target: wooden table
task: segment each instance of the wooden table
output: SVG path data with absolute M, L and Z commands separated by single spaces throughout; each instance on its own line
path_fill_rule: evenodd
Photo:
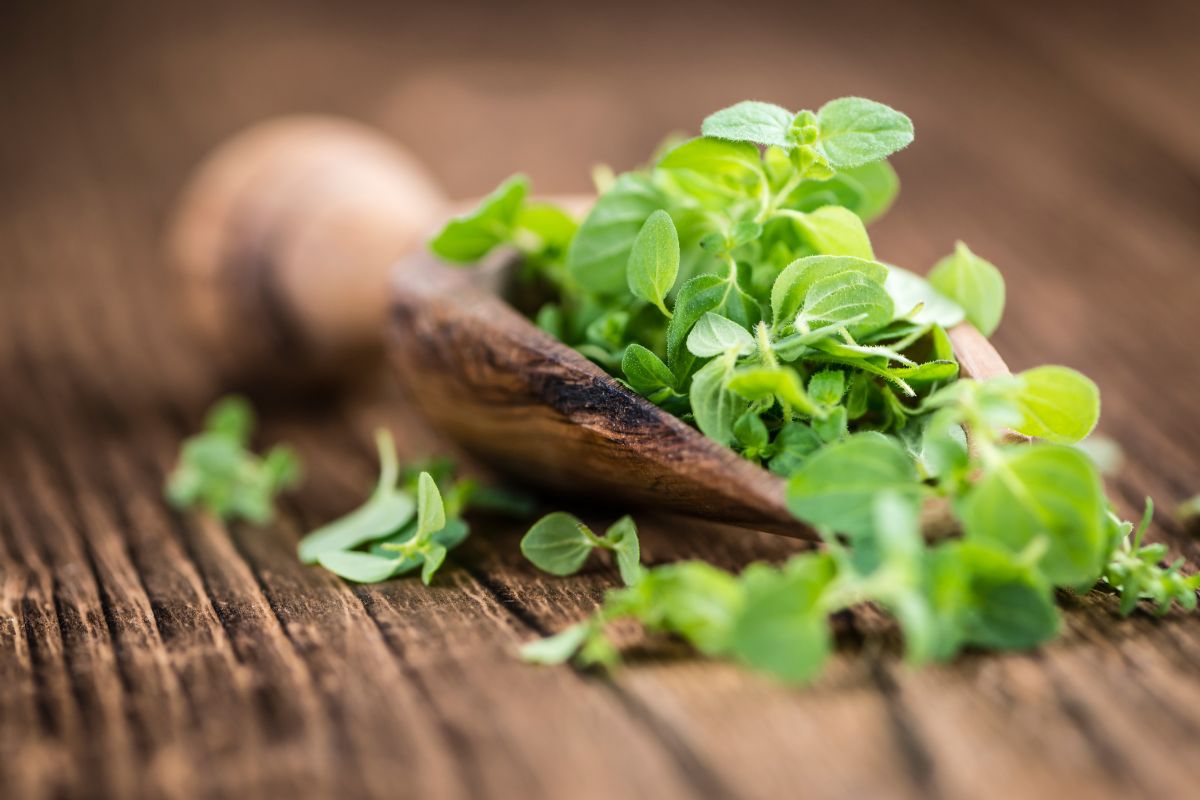
M 542 191 L 584 191 L 590 163 L 630 167 L 669 129 L 694 129 L 704 113 L 749 95 L 797 106 L 852 92 L 888 101 L 916 119 L 917 144 L 895 160 L 905 185 L 899 205 L 873 231 L 881 256 L 923 270 L 961 237 L 1006 271 L 1011 301 L 996 342 L 1016 368 L 1059 361 L 1090 372 L 1105 392 L 1103 431 L 1124 445 L 1127 462 L 1110 487 L 1126 515 L 1152 493 L 1164 511 L 1151 532 L 1197 565 L 1200 549 L 1171 518 L 1175 505 L 1199 490 L 1200 179 L 1198 7 L 1184 1 L 1050 11 L 990 0 L 920 14 L 883 2 L 877 11 L 693 5 L 671 13 L 609 3 L 585 16 L 559 6 L 398 9 L 228 3 L 7 7 L 0 15 L 0 797 L 869 797 L 1194 796 L 1200 743 L 1200 617 L 1115 617 L 1112 597 L 1067 598 L 1063 638 L 1033 653 L 970 656 L 915 673 L 898 661 L 896 631 L 868 612 L 844 620 L 837 659 L 816 687 L 793 691 L 630 632 L 631 664 L 613 679 L 517 663 L 514 647 L 587 614 L 617 575 L 600 564 L 569 580 L 540 576 L 517 553 L 521 524 L 481 524 L 430 589 L 409 578 L 358 589 L 295 561 L 293 545 L 304 530 L 356 504 L 373 479 L 372 427 L 391 425 L 408 457 L 445 447 L 395 400 L 395 386 L 346 398 L 265 402 L 263 441 L 294 441 L 310 468 L 307 484 L 271 527 L 224 526 L 166 508 L 160 488 L 180 441 L 220 389 L 180 327 L 159 247 L 162 226 L 185 173 L 218 139 L 259 118 L 295 109 L 340 112 L 376 123 L 410 144 L 458 196 L 483 191 L 512 171 L 527 170 Z M 775 537 L 642 514 L 649 562 L 699 556 L 729 567 L 786 556 L 797 545 Z

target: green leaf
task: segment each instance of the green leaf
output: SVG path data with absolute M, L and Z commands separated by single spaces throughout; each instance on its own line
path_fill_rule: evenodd
M 741 608 L 744 593 L 737 579 L 723 570 L 700 561 L 685 561 L 665 565 L 648 570 L 634 586 L 614 593 L 618 608 L 623 607 L 650 628 L 672 632 L 684 637 L 702 652 L 716 654 L 727 651 L 730 632 Z
M 750 401 L 769 401 L 775 398 L 799 413 L 810 414 L 815 412 L 814 406 L 805 392 L 798 375 L 793 369 L 786 367 L 745 367 L 737 369 L 727 383 L 727 388 Z
M 962 307 L 968 320 L 985 336 L 990 336 L 998 326 L 1003 313 L 1005 302 L 1005 284 L 999 270 L 989 262 L 975 255 L 961 241 L 956 244 L 954 253 L 938 262 L 929 273 L 928 280 L 932 286 Z
M 701 275 L 693 278 L 683 285 L 677 296 L 673 316 L 667 328 L 667 362 L 679 378 L 685 377 L 694 362 L 694 357 L 686 348 L 686 340 L 692 328 L 705 313 L 716 310 L 722 304 L 727 293 L 727 281 L 715 275 Z
M 416 506 L 411 496 L 393 489 L 378 491 L 361 506 L 348 514 L 311 532 L 302 539 L 298 547 L 298 554 L 302 563 L 309 564 L 316 563 L 321 555 L 331 552 L 351 550 L 369 542 L 386 537 L 403 527 L 413 516 Z
M 529 642 L 522 646 L 520 653 L 522 660 L 531 663 L 551 666 L 565 663 L 580 650 L 593 631 L 593 626 L 588 623 L 580 623 L 571 626 L 551 636 Z
M 347 580 L 360 583 L 377 583 L 391 578 L 398 570 L 404 562 L 403 558 L 387 557 L 354 551 L 333 551 L 321 553 L 316 560 L 322 567 Z
M 907 270 L 889 265 L 887 277 L 884 285 L 892 299 L 898 318 L 907 319 L 919 324 L 936 324 L 946 328 L 952 327 L 965 319 L 965 312 L 956 302 L 940 292 L 926 279 Z
M 431 534 L 442 529 L 446 523 L 445 510 L 441 494 L 435 481 L 429 472 L 421 472 L 418 479 L 417 500 L 417 530 L 415 538 L 419 540 L 427 540 Z
M 822 106 L 816 114 L 819 131 L 817 146 L 833 167 L 840 169 L 854 167 L 880 160 L 905 147 L 913 141 L 913 125 L 908 117 L 881 103 L 857 97 L 844 97 L 829 102 Z
M 511 237 L 522 204 L 529 188 L 528 179 L 521 175 L 515 175 L 504 182 L 490 194 L 472 211 L 449 221 L 429 244 L 433 252 L 444 259 L 454 262 L 467 263 L 478 261 L 495 247 L 508 241 Z
M 852 256 L 866 260 L 874 260 L 873 249 L 862 219 L 850 210 L 839 206 L 829 205 L 808 213 L 793 212 L 786 215 L 799 226 L 804 238 L 812 248 L 821 254 Z
M 877 433 L 867 432 L 853 435 L 827 446 L 807 459 L 789 481 L 787 499 L 789 509 L 802 521 L 856 537 L 868 537 L 873 533 L 872 502 L 875 495 L 886 490 L 893 490 L 905 496 L 919 495 L 923 492 L 914 463 L 902 446 L 892 439 Z
M 807 682 L 817 676 L 827 660 L 832 648 L 832 639 L 826 617 L 818 602 L 822 592 L 834 577 L 833 561 L 826 556 L 814 554 L 793 560 L 784 571 L 762 565 L 751 565 L 742 576 L 745 598 L 729 638 L 729 651 L 741 662 L 787 682 Z
M 247 399 L 239 395 L 229 395 L 220 399 L 210 408 L 205 417 L 204 427 L 206 431 L 228 438 L 240 444 L 246 444 L 255 425 L 255 418 L 253 408 Z
M 810 378 L 807 390 L 810 399 L 816 403 L 823 405 L 833 405 L 839 403 L 845 392 L 845 374 L 839 370 L 824 370 L 815 374 Z
M 447 555 L 447 548 L 435 541 L 431 541 L 423 550 L 422 555 L 424 559 L 421 574 L 421 580 L 426 586 L 430 585 L 432 578 L 444 562 Z
M 887 211 L 899 192 L 899 181 L 894 169 L 885 161 L 877 161 L 857 167 L 839 170 L 835 176 L 825 180 L 804 180 L 788 198 L 787 207 L 802 211 L 810 211 L 828 205 L 838 205 L 849 209 L 858 215 L 865 223 L 869 223 Z
M 410 495 L 396 488 L 399 473 L 395 445 L 390 433 L 385 429 L 379 429 L 375 436 L 380 465 L 380 476 L 372 494 L 365 503 L 353 511 L 307 534 L 298 544 L 298 554 L 302 563 L 309 564 L 316 563 L 321 555 L 331 552 L 351 550 L 366 543 L 389 536 L 404 527 L 414 515 L 416 504 Z
M 788 136 L 793 116 L 792 112 L 773 104 L 756 101 L 744 101 L 711 114 L 702 123 L 701 132 L 704 136 L 733 141 L 748 142 L 765 146 L 776 146 L 789 149 L 796 145 Z
M 662 194 L 646 175 L 627 173 L 619 177 L 610 190 L 601 196 L 581 224 L 567 252 L 567 270 L 574 280 L 584 289 L 606 295 L 616 295 L 628 290 L 626 270 L 635 239 L 650 214 L 668 204 Z
M 640 344 L 628 345 L 623 356 L 621 367 L 625 378 L 633 389 L 642 395 L 649 395 L 662 389 L 674 389 L 675 376 L 656 354 Z
M 690 403 L 697 427 L 707 436 L 720 444 L 728 446 L 733 440 L 733 423 L 746 410 L 747 403 L 726 386 L 732 370 L 730 362 L 723 356 L 710 361 L 691 378 Z
M 686 141 L 668 152 L 658 161 L 657 168 L 669 171 L 682 170 L 697 173 L 735 194 L 746 194 L 766 179 L 758 149 L 752 144 L 700 137 Z
M 776 454 L 769 463 L 771 472 L 788 478 L 801 467 L 808 457 L 823 447 L 824 442 L 810 426 L 800 422 L 786 423 L 775 439 Z
M 1085 455 L 1070 447 L 1048 444 L 1038 444 L 1009 449 L 987 465 L 985 473 L 960 504 L 960 514 L 967 540 L 998 546 L 1016 554 L 1040 541 L 1044 542 L 1045 552 L 1040 561 L 1041 570 L 1055 585 L 1074 586 L 1095 579 L 1099 573 L 1106 544 L 1104 520 L 1106 502 L 1098 473 Z
M 771 305 L 774 323 L 777 327 L 794 319 L 813 284 L 822 279 L 846 272 L 860 272 L 875 283 L 883 284 L 887 275 L 887 268 L 882 264 L 848 256 L 817 255 L 798 259 L 787 266 L 775 279 L 771 292 Z
M 892 301 L 882 283 L 872 280 L 863 273 L 854 271 L 842 271 L 817 280 L 809 287 L 797 318 L 797 326 L 806 330 L 810 327 L 839 326 L 846 325 L 852 333 L 863 333 L 875 330 L 891 322 L 894 312 Z
M 652 213 L 643 226 L 634 241 L 628 264 L 627 277 L 629 289 L 634 296 L 654 304 L 669 318 L 672 313 L 666 308 L 665 299 L 675 282 L 679 270 L 680 252 L 678 235 L 670 216 L 665 211 L 659 210 Z
M 607 546 L 613 550 L 621 577 L 626 586 L 632 586 L 640 580 L 643 574 L 640 558 L 640 545 L 635 523 L 631 517 L 624 516 L 607 529 L 604 539 Z
M 537 246 L 534 250 L 540 253 L 565 253 L 579 226 L 571 215 L 556 206 L 546 203 L 528 203 L 521 206 L 516 217 L 515 224 L 517 229 L 534 235 L 537 239 Z
M 522 554 L 538 568 L 553 575 L 564 576 L 575 574 L 584 564 L 595 545 L 594 538 L 586 534 L 586 526 L 577 518 L 565 512 L 554 512 L 537 521 L 524 536 L 520 545 Z
M 1021 562 L 1002 550 L 985 547 L 975 543 L 963 542 L 958 545 L 960 567 L 967 574 L 971 600 L 970 613 L 966 622 L 964 636 L 966 643 L 999 650 L 1013 650 L 1028 649 L 1054 637 L 1059 630 L 1060 616 L 1054 601 L 1052 587 L 1035 567 Z
M 731 352 L 742 355 L 752 352 L 755 348 L 754 336 L 742 326 L 720 315 L 707 311 L 692 329 L 687 339 L 687 348 L 694 355 L 703 359 Z
M 1100 410 L 1100 394 L 1095 383 L 1077 371 L 1062 366 L 1041 366 L 1018 374 L 1019 384 L 1015 397 L 1022 414 L 1022 422 L 1014 428 L 1025 435 L 1060 443 L 1076 443 L 1090 434 L 1098 421 Z

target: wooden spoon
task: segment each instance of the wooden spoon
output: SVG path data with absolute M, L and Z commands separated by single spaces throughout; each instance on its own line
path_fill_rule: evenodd
M 473 270 L 445 266 L 424 250 L 425 237 L 454 210 L 418 162 L 385 137 L 357 124 L 329 118 L 309 117 L 277 120 L 253 128 L 220 147 L 197 171 L 181 202 L 170 236 L 171 257 L 183 279 L 190 314 L 217 360 L 233 373 L 288 381 L 350 374 L 371 367 L 383 349 L 412 401 L 437 428 L 489 464 L 542 486 L 612 500 L 615 510 L 644 505 L 812 540 L 817 535 L 786 510 L 784 480 L 744 459 L 619 384 L 590 361 L 535 327 L 495 293 L 504 278 L 504 262 Z M 949 331 L 964 376 L 982 379 L 1009 372 L 1003 361 L 983 336 L 966 322 Z M 926 530 L 946 527 L 944 507 L 926 508 Z

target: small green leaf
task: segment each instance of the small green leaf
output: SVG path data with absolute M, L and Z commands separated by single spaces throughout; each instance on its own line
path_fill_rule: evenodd
M 707 311 L 692 329 L 687 340 L 687 348 L 694 355 L 701 358 L 707 358 L 730 352 L 742 355 L 752 352 L 755 348 L 754 337 L 745 328 L 723 316 Z
M 625 515 L 607 529 L 604 539 L 605 543 L 614 551 L 619 571 L 626 586 L 632 586 L 639 581 L 643 573 L 640 558 L 640 546 L 636 526 L 632 518 Z
M 832 639 L 825 614 L 818 603 L 822 592 L 834 577 L 833 563 L 827 556 L 814 554 L 793 560 L 784 571 L 762 565 L 751 565 L 741 577 L 745 590 L 745 598 L 730 633 L 728 649 L 740 661 L 775 677 L 790 682 L 806 682 L 818 675 L 832 650 Z
M 686 282 L 677 295 L 673 316 L 667 328 L 667 363 L 678 377 L 685 378 L 695 360 L 686 347 L 686 340 L 693 327 L 705 313 L 716 310 L 724 301 L 728 285 L 725 280 L 715 275 L 699 275 Z
M 872 281 L 881 284 L 887 279 L 887 268 L 877 262 L 846 256 L 817 255 L 798 259 L 787 266 L 775 279 L 771 292 L 771 305 L 774 323 L 778 327 L 793 320 L 813 285 L 820 280 L 847 272 L 859 272 Z
M 565 512 L 554 512 L 537 521 L 524 536 L 520 545 L 522 554 L 538 568 L 553 575 L 563 576 L 575 574 L 584 564 L 595 545 L 593 538 L 588 536 L 584 524 L 577 518 Z
M 435 541 L 431 541 L 423 550 L 422 554 L 424 559 L 421 574 L 421 580 L 426 586 L 430 585 L 432 578 L 444 562 L 447 555 L 447 548 Z
M 1005 302 L 1005 284 L 999 270 L 989 262 L 975 255 L 961 241 L 956 244 L 954 253 L 938 262 L 929 273 L 928 280 L 933 287 L 957 303 L 964 311 L 967 319 L 985 336 L 990 336 L 998 326 L 1003 313 Z
M 588 623 L 581 623 L 571 626 L 556 634 L 527 643 L 520 649 L 520 656 L 525 662 L 550 666 L 567 663 L 584 644 L 592 633 L 593 626 Z
M 218 400 L 206 414 L 204 426 L 206 431 L 226 437 L 241 444 L 247 443 L 255 424 L 255 417 L 253 408 L 247 399 L 239 395 L 229 395 Z
M 1060 443 L 1076 443 L 1090 434 L 1098 421 L 1100 410 L 1100 395 L 1095 383 L 1077 371 L 1062 366 L 1041 366 L 1018 374 L 1019 384 L 1016 394 L 1016 400 L 1023 416 L 1022 422 L 1014 428 L 1025 435 Z
M 874 260 L 874 253 L 863 220 L 851 210 L 838 206 L 824 206 L 809 213 L 792 212 L 786 215 L 799 226 L 805 240 L 820 254 L 852 256 L 866 260 Z
M 864 333 L 878 329 L 892 321 L 894 310 L 891 299 L 883 285 L 871 279 L 861 272 L 843 271 L 815 281 L 809 288 L 797 318 L 797 326 L 802 328 L 846 325 L 852 333 Z
M 733 440 L 733 423 L 746 410 L 747 403 L 727 387 L 731 372 L 731 363 L 723 356 L 709 362 L 693 376 L 690 391 L 690 403 L 697 426 L 708 437 L 721 444 L 728 446 Z
M 809 415 L 816 411 L 810 399 L 805 392 L 797 373 L 789 367 L 744 367 L 737 369 L 727 383 L 727 388 L 749 401 L 766 401 L 777 399 L 792 409 Z
M 765 146 L 776 146 L 789 149 L 796 145 L 788 136 L 793 116 L 792 112 L 773 104 L 756 101 L 744 101 L 713 113 L 702 122 L 701 131 L 704 136 L 733 141 L 748 142 Z
M 877 433 L 867 432 L 853 435 L 827 446 L 807 459 L 789 481 L 787 499 L 789 510 L 803 521 L 856 537 L 870 536 L 873 531 L 872 500 L 880 492 L 891 489 L 903 495 L 919 495 L 923 491 L 914 463 L 902 446 L 892 439 Z
M 749 193 L 760 183 L 766 180 L 758 149 L 754 145 L 742 142 L 732 142 L 703 137 L 689 140 L 670 150 L 658 161 L 657 168 L 668 171 L 683 170 L 699 174 L 720 188 L 735 196 Z
M 841 370 L 824 370 L 813 375 L 809 380 L 807 391 L 809 398 L 816 403 L 823 405 L 833 405 L 839 403 L 845 391 L 845 375 Z
M 825 444 L 812 428 L 802 422 L 792 422 L 785 425 L 776 437 L 775 444 L 777 452 L 768 465 L 772 472 L 785 477 L 789 477 L 796 472 L 811 455 L 820 449 Z
M 316 560 L 322 567 L 347 580 L 362 583 L 377 583 L 391 578 L 398 570 L 404 562 L 404 558 L 387 557 L 355 551 L 333 551 L 321 553 Z
M 966 539 L 1001 547 L 1015 554 L 1043 539 L 1046 551 L 1040 561 L 1041 570 L 1055 585 L 1074 586 L 1095 579 L 1099 573 L 1106 545 L 1104 518 L 1106 501 L 1098 474 L 1086 456 L 1073 448 L 1048 443 L 1011 448 L 988 466 L 983 476 L 970 491 L 959 506 Z
M 640 344 L 635 343 L 628 346 L 625 351 L 621 366 L 625 378 L 633 389 L 642 395 L 649 395 L 662 389 L 674 389 L 675 376 L 656 354 Z
M 649 178 L 642 174 L 628 173 L 619 177 L 611 189 L 601 196 L 581 224 L 567 252 L 567 271 L 585 289 L 605 295 L 618 295 L 629 289 L 626 275 L 628 262 L 634 242 L 644 223 L 653 212 L 666 206 L 667 200 Z
M 965 320 L 965 312 L 956 302 L 940 292 L 926 279 L 907 270 L 889 265 L 885 286 L 893 301 L 897 316 L 919 324 L 936 324 L 946 328 L 952 327 Z
M 441 494 L 435 481 L 429 472 L 421 472 L 418 479 L 417 500 L 417 514 L 418 524 L 415 538 L 419 540 L 426 540 L 432 534 L 442 529 L 446 523 L 445 510 Z
M 478 261 L 495 247 L 508 241 L 511 237 L 519 211 L 529 188 L 528 179 L 521 175 L 515 175 L 504 182 L 483 200 L 477 208 L 467 214 L 451 219 L 429 244 L 435 254 L 451 262 L 468 263 Z
M 883 159 L 913 142 L 913 125 L 908 117 L 881 103 L 857 97 L 844 97 L 829 102 L 822 106 L 816 115 L 819 132 L 817 146 L 833 167 L 841 169 L 854 167 Z
M 665 211 L 659 210 L 652 213 L 643 226 L 634 241 L 628 263 L 627 278 L 629 289 L 634 296 L 654 304 L 669 318 L 672 313 L 666 308 L 665 299 L 675 282 L 679 270 L 680 252 L 678 235 L 670 216 Z

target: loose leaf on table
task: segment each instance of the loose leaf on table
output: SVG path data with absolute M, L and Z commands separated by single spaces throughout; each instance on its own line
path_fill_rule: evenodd
M 670 317 L 671 313 L 665 305 L 665 298 L 674 285 L 679 270 L 680 252 L 678 235 L 670 216 L 665 211 L 659 210 L 651 214 L 635 238 L 628 262 L 627 278 L 630 291 L 634 296 L 651 303 L 658 307 L 666 317 Z
M 331 552 L 352 550 L 361 545 L 386 536 L 400 529 L 412 518 L 416 508 L 416 502 L 409 494 L 398 487 L 399 469 L 394 441 L 386 429 L 376 433 L 376 443 L 380 464 L 380 475 L 373 493 L 364 504 L 348 514 L 313 531 L 304 537 L 299 544 L 298 552 L 301 563 L 316 563 L 321 555 Z
M 598 547 L 612 551 L 623 580 L 630 587 L 639 580 L 642 570 L 640 563 L 640 546 L 636 528 L 632 518 L 625 516 L 610 526 L 603 537 L 596 536 L 589 527 L 576 517 L 566 512 L 553 512 L 535 523 L 522 539 L 520 547 L 523 555 L 538 568 L 551 574 L 561 576 L 573 575 L 580 570 L 593 550 Z
M 165 488 L 166 499 L 176 508 L 183 509 L 199 506 L 222 520 L 242 519 L 258 524 L 268 523 L 274 515 L 274 498 L 280 492 L 298 484 L 301 478 L 301 467 L 297 455 L 287 446 L 277 445 L 264 456 L 258 456 L 246 447 L 254 426 L 253 410 L 248 401 L 238 396 L 229 396 L 216 402 L 206 416 L 204 430 L 184 441 L 177 464 L 168 479 Z
M 1002 277 L 994 265 L 972 253 L 966 245 L 960 241 L 956 245 L 954 253 L 938 262 L 929 273 L 928 281 L 937 290 L 957 303 L 964 311 L 967 319 L 985 336 L 990 336 L 998 326 L 1003 313 L 1005 302 L 1005 285 Z

